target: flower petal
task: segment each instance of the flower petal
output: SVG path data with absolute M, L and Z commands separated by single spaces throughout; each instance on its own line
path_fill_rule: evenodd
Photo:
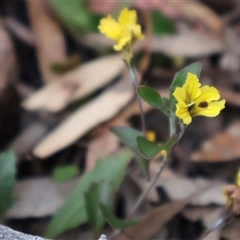
M 201 92 L 201 95 L 195 100 L 196 104 L 202 102 L 209 102 L 207 103 L 218 100 L 220 99 L 220 95 L 218 90 L 214 87 L 211 87 L 207 85 L 204 86 L 200 88 Z
M 200 85 L 199 80 L 196 75 L 197 74 L 193 74 L 189 72 L 187 76 L 187 78 L 185 84 L 183 86 L 186 92 L 186 99 L 187 103 L 189 103 L 194 102 L 194 101 L 201 93 L 200 89 L 201 83 Z
M 101 33 L 105 34 L 107 37 L 117 41 L 121 38 L 123 31 L 123 27 L 109 15 L 107 18 L 105 18 L 101 19 L 99 27 L 98 27 Z
M 221 101 L 211 102 L 209 103 L 207 108 L 200 108 L 196 103 L 195 108 L 195 110 L 193 114 L 192 115 L 193 117 L 197 116 L 201 116 L 214 117 L 218 115 L 219 115 L 220 111 L 225 108 L 225 100 L 219 100 Z
M 117 51 L 123 50 L 122 49 L 127 43 L 131 41 L 131 36 L 129 35 L 130 36 L 123 37 L 120 39 L 116 45 L 114 45 L 114 49 Z
M 176 104 L 176 116 L 184 121 L 182 122 L 187 125 L 191 123 L 192 119 L 192 118 L 188 110 L 188 106 L 184 103 L 186 102 L 180 101 Z
M 186 102 L 186 92 L 183 88 L 179 87 L 177 87 L 174 92 L 173 95 L 177 100 L 178 102 L 181 101 Z
M 118 20 L 121 25 L 136 24 L 137 20 L 137 15 L 135 10 L 129 10 L 126 8 L 124 8 L 121 12 L 119 17 Z
M 133 37 L 135 40 L 138 39 L 143 39 L 144 37 L 144 36 L 141 32 L 141 26 L 139 25 L 133 24 L 135 25 L 130 25 L 128 26 L 131 32 L 131 35 L 133 35 Z

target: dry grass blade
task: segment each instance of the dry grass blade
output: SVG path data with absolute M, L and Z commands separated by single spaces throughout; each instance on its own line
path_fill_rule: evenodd
M 62 30 L 57 23 L 49 14 L 46 7 L 46 2 L 42 1 L 36 1 L 28 0 L 28 9 L 34 35 L 37 50 L 38 58 L 43 80 L 46 82 L 52 81 L 55 75 L 51 71 L 49 67 L 52 63 L 61 61 L 65 59 L 66 55 L 66 46 L 65 41 Z
M 43 88 L 31 96 L 23 102 L 23 107 L 28 110 L 32 111 L 40 109 L 44 109 L 51 112 L 57 112 L 61 110 L 65 107 L 71 102 L 83 97 L 92 92 L 96 90 L 109 82 L 122 71 L 124 67 L 124 63 L 121 59 L 121 55 L 115 55 L 111 56 L 94 60 L 83 65 L 56 79 L 52 82 L 48 84 Z

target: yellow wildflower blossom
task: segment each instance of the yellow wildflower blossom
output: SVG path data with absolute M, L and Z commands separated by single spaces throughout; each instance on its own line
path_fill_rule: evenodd
M 141 32 L 141 26 L 137 24 L 137 15 L 135 10 L 129 10 L 125 7 L 121 12 L 118 21 L 114 20 L 110 15 L 108 17 L 101 19 L 99 27 L 100 32 L 104 34 L 109 38 L 113 39 L 118 43 L 114 45 L 114 50 L 119 51 L 125 48 L 129 49 L 132 44 L 138 39 L 140 39 L 144 38 L 143 34 Z
M 187 78 L 185 84 L 181 87 L 176 88 L 173 94 L 177 101 L 176 108 L 176 116 L 181 119 L 182 119 L 183 123 L 187 125 L 191 123 L 192 117 L 199 116 L 215 117 L 219 114 L 221 110 L 225 108 L 225 100 L 219 100 L 220 96 L 219 92 L 216 88 L 208 86 L 208 85 L 201 87 L 201 83 L 199 83 L 198 77 L 194 74 L 188 72 Z

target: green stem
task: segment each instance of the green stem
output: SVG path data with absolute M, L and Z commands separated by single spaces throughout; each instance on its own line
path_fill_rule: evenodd
M 174 115 L 172 113 L 169 118 L 169 137 L 174 136 L 172 135 L 176 134 L 176 119 Z
M 137 89 L 139 85 L 138 82 L 137 76 L 137 72 L 135 66 L 134 67 L 133 63 L 127 64 L 129 63 L 125 62 L 128 70 L 129 75 L 134 87 L 136 93 L 137 91 Z M 142 103 L 142 102 L 141 98 L 137 95 L 137 99 L 140 111 L 141 121 L 142 129 L 144 136 L 146 132 L 146 125 L 145 121 L 143 108 Z
M 166 154 L 163 159 L 160 165 L 159 169 L 157 173 L 152 180 L 149 185 L 143 192 L 135 204 L 132 210 L 128 216 L 127 219 L 129 219 L 135 212 L 138 208 L 143 202 L 150 191 L 154 186 L 159 178 L 165 166 L 165 165 L 169 158 L 169 156 L 170 155 Z M 171 115 L 169 119 L 169 135 L 170 137 L 176 134 L 176 120 L 175 116 Z M 174 145 L 180 140 L 184 133 L 185 127 L 184 125 L 180 123 L 180 131 L 176 142 Z M 116 236 L 117 235 L 122 232 L 122 228 L 121 230 L 117 230 L 113 232 L 113 233 L 109 238 L 109 240 Z
M 160 176 L 168 159 L 167 155 L 165 155 L 160 165 L 160 167 L 157 173 L 152 180 L 147 188 L 146 188 L 137 201 L 132 210 L 128 216 L 129 219 L 135 212 L 142 203 L 148 194 L 149 192 L 154 186 L 156 182 Z

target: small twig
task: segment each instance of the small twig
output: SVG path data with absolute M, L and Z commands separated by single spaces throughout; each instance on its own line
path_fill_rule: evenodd
M 165 155 L 160 165 L 160 167 L 157 173 L 150 183 L 149 185 L 141 195 L 135 204 L 132 210 L 128 216 L 127 219 L 129 219 L 135 212 L 142 203 L 148 194 L 149 192 L 153 187 L 160 176 L 168 159 L 167 155 Z M 116 236 L 124 230 L 122 229 L 117 229 L 109 236 L 109 240 L 113 239 Z

